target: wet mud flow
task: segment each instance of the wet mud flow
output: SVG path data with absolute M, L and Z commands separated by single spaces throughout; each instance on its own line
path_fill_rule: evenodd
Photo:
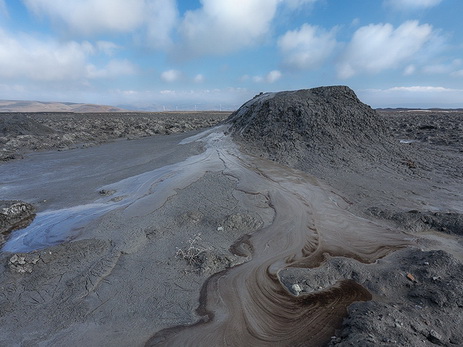
M 231 248 L 232 253 L 248 257 L 249 261 L 214 275 L 204 284 L 197 313 L 202 317 L 198 322 L 190 326 L 173 327 L 154 333 L 147 345 L 195 346 L 278 345 L 319 345 L 327 341 L 346 314 L 346 307 L 355 301 L 371 300 L 371 294 L 359 284 L 349 279 L 344 279 L 313 292 L 303 292 L 294 284 L 282 283 L 280 272 L 288 267 L 318 268 L 328 256 L 343 256 L 353 258 L 364 263 L 371 263 L 387 254 L 412 242 L 406 235 L 350 213 L 348 203 L 328 186 L 311 176 L 266 160 L 244 155 L 227 134 L 225 126 L 212 129 L 183 141 L 183 145 L 195 141 L 204 141 L 205 151 L 180 162 L 150 171 L 101 187 L 108 194 L 94 202 L 64 209 L 41 212 L 28 228 L 15 232 L 3 250 L 14 252 L 38 249 L 85 235 L 85 228 L 115 209 L 126 218 L 143 217 L 162 207 L 176 191 L 187 187 L 209 172 L 221 172 L 236 182 L 236 191 L 248 196 L 262 195 L 274 211 L 274 218 L 270 225 L 237 241 Z M 249 204 L 237 195 L 237 199 L 244 205 Z
M 343 199 L 313 177 L 265 160 L 244 156 L 227 137 L 218 136 L 214 145 L 219 158 L 224 164 L 223 173 L 238 180 L 237 189 L 250 194 L 264 194 L 276 214 L 271 225 L 238 241 L 231 249 L 238 254 L 250 256 L 250 261 L 213 276 L 207 281 L 202 290 L 198 312 L 203 317 L 196 324 L 186 327 L 175 327 L 158 332 L 146 345 L 192 346 L 219 345 L 225 346 L 248 345 L 310 345 L 317 346 L 327 341 L 346 313 L 346 307 L 355 301 L 370 300 L 371 294 L 360 285 L 349 279 L 339 281 L 333 285 L 311 293 L 300 293 L 297 287 L 289 287 L 280 280 L 279 273 L 287 267 L 313 268 L 319 266 L 327 256 L 342 256 L 351 257 L 365 263 L 370 263 L 392 251 L 411 243 L 404 235 L 353 215 L 347 209 L 348 205 Z

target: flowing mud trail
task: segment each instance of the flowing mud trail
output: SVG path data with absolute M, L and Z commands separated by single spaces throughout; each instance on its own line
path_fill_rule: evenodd
M 126 178 L 118 182 L 100 187 L 100 191 L 109 193 L 94 202 L 60 209 L 51 209 L 38 213 L 34 221 L 27 228 L 15 232 L 1 250 L 8 252 L 28 252 L 57 244 L 74 239 L 91 223 L 112 211 L 118 210 L 126 218 L 141 217 L 160 208 L 170 196 L 175 195 L 175 189 L 181 189 L 189 185 L 201 177 L 208 171 L 217 171 L 222 168 L 222 164 L 216 157 L 216 151 L 209 145 L 203 153 L 190 157 L 185 160 L 175 164 L 169 165 L 131 177 Z M 212 133 L 206 140 L 212 144 L 217 133 Z
M 276 215 L 270 226 L 244 237 L 233 245 L 231 249 L 235 254 L 250 256 L 250 261 L 212 276 L 205 284 L 202 290 L 198 312 L 203 318 L 192 326 L 174 327 L 158 332 L 148 341 L 147 345 L 191 346 L 276 345 L 303 345 L 318 346 L 326 342 L 345 316 L 347 306 L 356 301 L 363 301 L 371 299 L 370 293 L 360 285 L 347 278 L 312 293 L 300 292 L 297 286 L 287 287 L 280 281 L 279 272 L 289 267 L 316 268 L 329 256 L 341 256 L 350 257 L 365 263 L 370 263 L 394 250 L 411 244 L 412 240 L 405 235 L 354 215 L 348 210 L 349 204 L 327 186 L 319 182 L 313 177 L 266 160 L 252 158 L 241 153 L 227 136 L 216 136 L 214 146 L 219 158 L 224 164 L 223 173 L 238 179 L 237 189 L 250 194 L 266 196 Z
M 350 212 L 349 203 L 329 187 L 312 176 L 267 160 L 242 154 L 227 132 L 228 126 L 220 126 L 181 141 L 182 145 L 197 146 L 196 141 L 204 143 L 204 151 L 178 162 L 124 178 L 94 188 L 107 193 L 95 200 L 86 201 L 77 206 L 41 211 L 34 222 L 28 228 L 15 232 L 2 250 L 9 252 L 29 251 L 46 247 L 71 239 L 81 240 L 99 238 L 114 245 L 113 253 L 117 256 L 103 276 L 116 283 L 123 266 L 130 266 L 127 271 L 139 271 L 138 261 L 146 258 L 151 270 L 159 255 L 145 247 L 147 238 L 143 235 L 137 239 L 123 226 L 113 232 L 114 220 L 129 224 L 135 229 L 156 212 L 165 213 L 166 205 L 185 189 L 212 173 L 230 178 L 235 190 L 232 194 L 243 210 L 257 211 L 262 202 L 273 209 L 263 229 L 244 235 L 231 246 L 229 251 L 249 261 L 212 275 L 204 284 L 200 294 L 198 311 L 199 320 L 191 326 L 178 326 L 148 333 L 143 341 L 153 334 L 146 345 L 199 346 L 251 345 L 256 346 L 308 345 L 317 346 L 327 342 L 346 314 L 346 309 L 352 302 L 371 300 L 371 294 L 359 284 L 348 278 L 338 278 L 311 292 L 302 289 L 295 283 L 284 283 L 280 274 L 287 268 L 315 268 L 321 266 L 327 258 L 338 256 L 348 257 L 367 264 L 413 242 L 408 235 L 359 217 Z M 206 199 L 221 193 L 210 188 L 199 193 Z M 80 331 L 77 325 L 74 337 L 89 334 L 87 327 Z M 95 334 L 101 335 L 106 326 L 95 329 Z M 148 281 L 159 281 L 154 271 Z M 146 293 L 146 288 L 143 295 L 160 296 L 159 292 Z M 119 280 L 126 281 L 127 274 L 123 271 Z M 69 335 L 63 331 L 55 342 Z M 98 289 L 96 284 L 86 295 Z M 111 227 L 104 229 L 103 223 L 108 223 Z M 132 281 L 143 281 L 135 276 Z M 131 296 L 128 292 L 121 297 Z M 128 263 L 132 257 L 135 263 Z M 118 291 L 116 286 L 110 292 Z M 163 271 L 170 271 L 167 266 Z

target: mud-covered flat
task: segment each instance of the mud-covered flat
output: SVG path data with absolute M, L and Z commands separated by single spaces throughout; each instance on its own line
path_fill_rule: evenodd
M 315 121 L 303 134 L 304 122 L 291 113 L 301 103 L 312 108 L 323 100 L 358 104 L 349 89 L 337 88 L 310 91 L 283 97 L 293 108 L 285 111 L 286 122 L 267 117 L 286 105 L 278 95 L 264 95 L 249 102 L 223 125 L 205 130 L 108 143 L 97 146 L 25 154 L 23 159 L 8 161 L 0 165 L 2 200 L 18 200 L 31 204 L 35 218 L 26 229 L 12 231 L 0 255 L 0 345 L 210 345 L 407 346 L 462 345 L 461 323 L 463 267 L 461 166 L 463 149 L 451 134 L 461 127 L 460 115 L 434 118 L 431 114 L 407 114 L 375 113 L 360 105 L 359 111 L 365 125 L 361 134 L 343 118 L 352 114 L 336 113 L 341 127 L 332 123 L 319 128 Z M 274 124 L 273 137 L 262 143 L 256 133 Z M 436 143 L 429 139 L 439 137 L 449 141 Z M 264 123 L 254 129 L 249 120 Z M 322 103 L 326 115 L 331 116 L 329 107 Z M 260 106 L 273 112 L 259 113 Z M 425 139 L 421 134 L 433 130 Z
M 6 161 L 20 158 L 26 153 L 54 149 L 64 150 L 79 147 L 86 147 L 120 139 L 133 139 L 156 135 L 165 135 L 185 132 L 212 126 L 226 119 L 231 112 L 212 112 L 116 112 L 94 113 L 58 112 L 14 113 L 0 113 L 0 161 Z

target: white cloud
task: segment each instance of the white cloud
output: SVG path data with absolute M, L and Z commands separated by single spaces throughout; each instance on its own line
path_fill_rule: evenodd
M 430 8 L 436 6 L 441 3 L 442 0 L 385 0 L 384 3 L 387 7 L 388 6 L 392 7 L 398 10 L 410 10 L 423 9 Z
M 252 45 L 265 37 L 269 32 L 271 20 L 274 18 L 279 0 L 201 0 L 202 6 L 199 10 L 187 11 L 179 30 L 184 41 L 186 50 L 179 53 L 184 56 L 186 55 L 223 54 L 232 52 Z
M 393 87 L 385 90 L 387 92 L 397 92 L 395 91 L 402 92 L 422 93 L 425 92 L 439 92 L 454 91 L 454 89 L 444 88 L 446 87 L 424 86 L 409 86 L 407 87 L 401 86 L 397 87 Z
M 407 21 L 394 30 L 392 24 L 372 24 L 360 28 L 355 32 L 351 41 L 348 45 L 345 52 L 338 66 L 338 74 L 340 78 L 348 78 L 362 72 L 373 73 L 378 73 L 386 69 L 395 68 L 404 63 L 409 61 L 423 49 L 426 43 L 433 39 L 433 30 L 431 25 L 425 24 L 421 25 L 416 21 Z
M 170 69 L 161 73 L 161 76 L 160 76 L 163 81 L 171 83 L 172 82 L 174 82 L 180 79 L 182 74 L 181 73 L 180 71 L 174 69 Z
M 41 16 L 44 15 L 49 17 L 53 20 L 68 27 L 73 32 L 86 35 L 101 32 L 125 32 L 133 30 L 143 22 L 144 18 L 145 3 L 144 0 L 69 0 L 64 1 L 48 0 L 23 0 L 28 9 L 37 15 Z
M 82 72 L 85 68 L 86 60 L 86 56 L 92 51 L 93 47 L 87 42 L 82 43 L 72 42 L 61 44 L 51 41 L 47 42 L 41 42 L 27 36 L 24 36 L 18 39 L 8 36 L 5 32 L 0 31 L 0 67 L 0 76 L 4 78 L 13 78 L 20 77 L 35 80 L 40 80 L 44 81 L 74 79 L 79 78 Z
M 101 33 L 132 33 L 139 29 L 143 29 L 146 34 L 145 38 L 148 46 L 155 48 L 168 48 L 171 44 L 171 32 L 177 23 L 178 13 L 175 0 L 68 0 L 64 1 L 48 0 L 23 0 L 28 9 L 36 15 L 49 17 L 54 23 L 63 26 L 72 34 L 83 35 L 95 35 Z
M 251 80 L 256 83 L 273 83 L 279 80 L 284 75 L 278 70 L 272 70 L 264 76 L 258 75 L 257 75 L 250 77 L 249 75 L 245 75 L 241 76 L 240 80 L 241 82 L 245 82 L 249 80 Z
M 97 41 L 96 43 L 96 47 L 98 50 L 98 51 L 102 52 L 107 55 L 113 55 L 114 51 L 120 48 L 120 47 L 112 42 L 106 41 Z
M 194 78 L 194 82 L 199 83 L 205 82 L 204 81 L 204 75 L 200 74 L 197 74 Z
M 282 73 L 280 71 L 276 70 L 273 70 L 269 72 L 266 77 L 266 81 L 269 83 L 273 83 L 277 81 L 282 77 Z
M 171 32 L 178 22 L 178 13 L 175 0 L 149 0 L 146 5 L 146 18 L 145 18 L 147 25 L 147 40 L 150 47 L 157 48 L 168 48 L 172 45 L 171 36 Z
M 135 72 L 135 67 L 127 61 L 112 60 L 105 67 L 99 69 L 90 63 L 91 56 L 101 51 L 103 52 L 115 46 L 109 42 L 101 43 L 95 46 L 86 41 L 80 43 L 75 41 L 61 42 L 50 40 L 43 41 L 28 35 L 21 35 L 14 37 L 0 29 L 0 77 L 7 79 L 23 79 L 35 81 L 53 81 L 84 80 L 88 78 L 114 77 L 120 74 L 131 74 Z
M 309 69 L 317 67 L 319 65 L 332 53 L 336 46 L 336 42 L 334 30 L 328 32 L 320 28 L 308 24 L 304 24 L 297 30 L 289 31 L 279 38 L 278 42 L 278 46 L 283 56 L 283 60 L 284 64 L 290 67 L 298 69 Z

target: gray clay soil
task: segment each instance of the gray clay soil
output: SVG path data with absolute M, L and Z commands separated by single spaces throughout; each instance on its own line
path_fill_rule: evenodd
M 4 164 L 0 164 L 1 229 L 4 236 L 16 237 L 24 226 L 49 219 L 66 235 L 45 237 L 48 246 L 27 235 L 23 242 L 30 251 L 0 251 L 0 345 L 17 346 L 39 345 L 100 346 L 182 345 L 421 346 L 463 346 L 463 243 L 462 238 L 463 188 L 463 111 L 375 110 L 360 102 L 348 87 L 325 87 L 308 90 L 258 95 L 229 117 L 225 124 L 202 132 L 188 130 L 207 127 L 224 121 L 228 114 L 141 115 L 22 114 L 0 116 Z M 58 219 L 66 212 L 70 216 L 83 215 L 84 223 L 72 226 Z M 30 153 L 55 148 L 68 150 Z M 134 139 L 130 141 L 112 141 L 117 138 Z M 93 214 L 85 215 L 88 205 Z

